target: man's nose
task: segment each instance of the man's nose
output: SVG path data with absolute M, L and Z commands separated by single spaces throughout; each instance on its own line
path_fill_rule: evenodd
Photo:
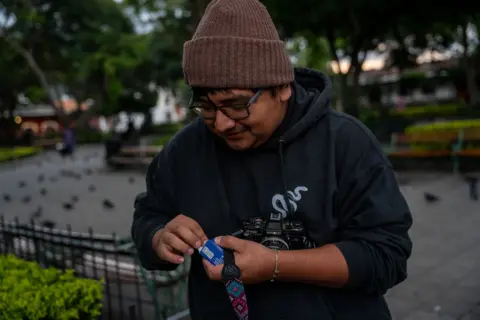
M 235 121 L 228 117 L 219 110 L 217 110 L 215 122 L 215 128 L 220 132 L 226 132 L 226 131 L 235 127 Z

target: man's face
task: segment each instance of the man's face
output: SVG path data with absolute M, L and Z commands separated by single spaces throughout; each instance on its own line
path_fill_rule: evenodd
M 244 150 L 256 147 L 267 141 L 281 122 L 285 114 L 287 102 L 291 95 L 291 86 L 278 88 L 276 94 L 272 94 L 271 90 L 261 90 L 255 94 L 252 90 L 240 89 L 232 89 L 210 93 L 205 97 L 198 98 L 202 105 L 207 105 L 212 107 L 208 113 L 208 116 L 204 116 L 204 122 L 211 131 L 223 139 L 232 149 L 239 150 Z

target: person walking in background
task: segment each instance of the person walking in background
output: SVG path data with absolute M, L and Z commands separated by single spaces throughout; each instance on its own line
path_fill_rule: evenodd
M 71 156 L 73 156 L 75 150 L 76 144 L 76 139 L 74 129 L 74 124 L 72 123 L 68 123 L 70 124 L 66 125 L 63 131 L 63 142 L 58 151 L 62 157 Z
M 326 75 L 311 69 L 294 69 L 267 9 L 258 0 L 214 0 L 209 3 L 192 39 L 184 44 L 183 67 L 185 81 L 192 89 L 191 107 L 199 116 L 173 137 L 151 163 L 146 176 L 146 192 L 137 196 L 131 232 L 142 265 L 149 270 L 173 270 L 191 255 L 191 266 L 188 284 L 190 315 L 193 320 L 231 320 L 235 319 L 270 320 L 379 320 L 392 318 L 383 294 L 407 277 L 407 261 L 413 248 L 408 232 L 412 224 L 412 214 L 399 188 L 393 168 L 372 133 L 359 120 L 331 109 L 332 84 Z M 224 264 L 214 266 L 198 253 L 208 238 L 224 249 Z

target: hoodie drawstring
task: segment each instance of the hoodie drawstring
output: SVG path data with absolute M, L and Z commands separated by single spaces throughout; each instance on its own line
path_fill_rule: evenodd
M 288 212 L 287 211 L 287 216 L 293 216 L 294 214 L 294 210 L 290 201 L 288 193 L 288 189 L 287 185 L 285 168 L 283 151 L 284 141 L 281 137 L 278 141 L 279 145 L 278 152 L 279 153 L 280 165 L 281 175 L 283 187 L 284 197 L 287 206 Z

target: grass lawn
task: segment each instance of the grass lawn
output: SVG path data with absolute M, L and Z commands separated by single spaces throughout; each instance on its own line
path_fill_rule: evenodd
M 34 155 L 41 151 L 41 148 L 35 147 L 16 147 L 12 148 L 0 148 L 0 163 L 16 159 L 23 158 L 29 156 Z

